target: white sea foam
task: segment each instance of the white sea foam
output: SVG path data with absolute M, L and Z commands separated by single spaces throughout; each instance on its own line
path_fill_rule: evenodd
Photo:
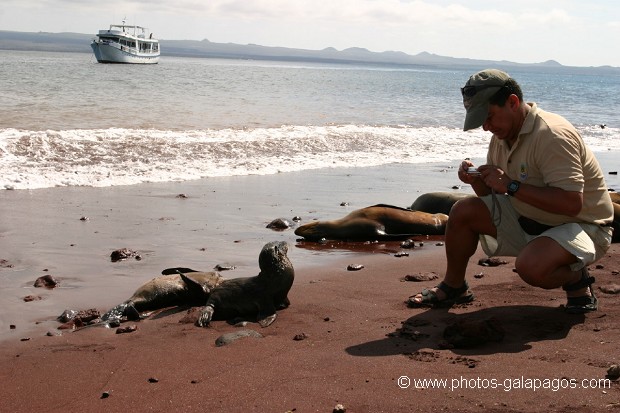
M 467 157 L 483 157 L 486 152 L 489 134 L 481 130 L 466 132 L 456 129 L 440 127 L 381 127 L 361 125 L 336 125 L 332 126 L 286 126 L 271 128 L 175 131 L 120 129 L 48 131 L 0 130 L 0 189 L 31 189 L 62 186 L 87 186 L 100 187 L 148 182 L 182 181 L 210 177 L 276 173 L 332 167 L 349 167 L 372 166 L 394 163 L 454 162 Z M 587 143 L 596 151 L 620 150 L 619 130 L 610 128 L 587 127 L 581 130 Z

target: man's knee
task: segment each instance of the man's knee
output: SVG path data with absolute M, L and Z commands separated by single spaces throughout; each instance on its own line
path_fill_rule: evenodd
M 519 259 L 522 257 L 518 257 L 515 261 L 515 270 L 522 280 L 528 284 L 536 287 L 545 288 L 547 284 L 545 278 L 547 274 L 543 269 L 543 266 L 530 260 L 524 259 Z
M 458 201 L 454 204 L 450 212 L 449 216 L 451 220 L 471 220 L 472 218 L 479 217 L 481 212 L 488 212 L 488 209 L 485 204 L 481 199 L 476 197 L 470 198 L 465 198 Z

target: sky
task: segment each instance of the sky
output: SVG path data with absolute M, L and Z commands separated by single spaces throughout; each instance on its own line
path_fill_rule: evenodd
M 0 0 L 0 30 L 31 32 L 68 32 L 92 34 L 126 18 L 126 23 L 147 26 L 160 40 L 204 40 L 220 43 L 252 44 L 316 50 L 332 47 L 341 50 L 351 47 L 361 47 L 375 52 L 400 51 L 413 55 L 423 52 L 452 57 L 532 63 L 554 60 L 566 66 L 620 66 L 620 1 L 616 0 L 495 0 L 253 0 Z

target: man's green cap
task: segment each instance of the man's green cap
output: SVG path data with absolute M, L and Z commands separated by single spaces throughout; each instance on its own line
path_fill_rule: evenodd
M 462 90 L 463 94 L 463 101 L 466 111 L 466 115 L 464 125 L 464 131 L 477 128 L 483 125 L 488 116 L 489 102 L 490 98 L 501 89 L 510 78 L 508 74 L 500 70 L 494 69 L 486 69 L 471 76 Z

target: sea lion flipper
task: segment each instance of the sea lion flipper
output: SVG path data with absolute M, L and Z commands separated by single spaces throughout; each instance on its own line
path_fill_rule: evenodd
M 169 275 L 173 274 L 182 273 L 199 272 L 197 270 L 189 269 L 191 268 L 179 267 L 172 267 L 174 268 L 169 268 L 165 269 L 160 273 L 163 275 Z
M 128 302 L 124 302 L 114 307 L 105 313 L 100 317 L 102 322 L 116 321 L 120 321 L 123 316 L 128 305 Z
M 274 311 L 274 313 L 263 318 L 261 318 L 260 314 L 259 317 L 258 322 L 260 326 L 264 328 L 269 326 L 270 325 L 276 320 L 277 315 Z
M 213 315 L 215 310 L 213 305 L 206 305 L 202 310 L 200 315 L 196 321 L 196 325 L 200 327 L 208 327 L 209 324 L 213 317 Z
M 177 271 L 181 278 L 185 283 L 191 293 L 199 297 L 203 295 L 206 301 L 208 292 L 205 285 L 187 275 L 180 271 Z

